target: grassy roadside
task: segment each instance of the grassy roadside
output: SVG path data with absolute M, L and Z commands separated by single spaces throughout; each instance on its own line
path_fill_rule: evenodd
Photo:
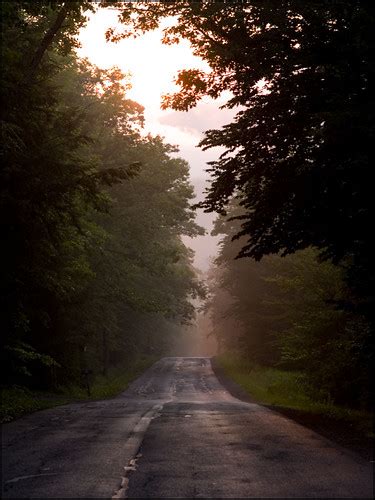
M 24 415 L 32 413 L 39 410 L 53 407 L 73 402 L 89 400 L 103 399 L 113 397 L 125 390 L 131 382 L 139 376 L 157 360 L 155 357 L 148 357 L 140 360 L 124 368 L 118 368 L 111 370 L 107 377 L 97 375 L 93 381 L 90 388 L 91 395 L 88 396 L 87 391 L 79 385 L 63 386 L 59 387 L 55 392 L 35 391 L 30 390 L 24 387 L 16 386 L 1 388 L 1 398 L 0 423 L 4 423 L 9 422 Z
M 314 398 L 309 392 L 300 375 L 294 372 L 283 371 L 278 369 L 255 366 L 250 366 L 247 362 L 230 355 L 222 355 L 215 358 L 215 365 L 222 375 L 237 384 L 254 400 L 283 414 L 288 417 L 357 452 L 367 459 L 372 459 L 374 439 L 373 415 L 369 412 L 351 409 L 336 405 L 332 403 Z

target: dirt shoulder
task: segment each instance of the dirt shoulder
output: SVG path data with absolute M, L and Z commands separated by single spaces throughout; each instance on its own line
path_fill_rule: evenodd
M 341 446 L 345 447 L 368 461 L 374 461 L 374 438 L 364 435 L 354 423 L 348 420 L 335 418 L 329 415 L 312 413 L 307 411 L 280 406 L 268 405 L 256 400 L 242 387 L 228 377 L 215 358 L 211 358 L 211 362 L 214 373 L 220 382 L 228 391 L 233 396 L 243 401 L 253 403 L 257 403 L 281 414 L 316 432 Z

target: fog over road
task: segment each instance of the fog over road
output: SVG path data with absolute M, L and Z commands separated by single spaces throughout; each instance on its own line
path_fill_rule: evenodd
M 105 498 L 140 497 L 342 497 L 372 497 L 372 464 L 341 448 L 310 430 L 262 406 L 243 402 L 231 396 L 220 384 L 212 370 L 209 358 L 163 358 L 133 383 L 128 390 L 116 398 L 109 400 L 72 404 L 38 412 L 3 426 L 3 498 L 101 497 Z

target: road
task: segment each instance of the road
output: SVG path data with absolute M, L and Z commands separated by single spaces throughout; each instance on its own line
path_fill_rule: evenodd
M 118 397 L 110 400 L 72 404 L 38 412 L 3 426 L 3 498 L 58 498 L 189 497 L 276 497 L 353 498 L 372 497 L 372 465 L 306 428 L 260 405 L 243 402 L 231 396 L 218 381 L 213 372 L 209 358 L 164 358 L 155 364 Z

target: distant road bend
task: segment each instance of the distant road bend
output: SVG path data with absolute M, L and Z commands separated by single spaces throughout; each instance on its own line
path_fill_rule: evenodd
M 209 358 L 164 358 L 155 364 L 118 397 L 110 400 L 72 404 L 38 412 L 3 426 L 3 498 L 56 498 L 193 497 L 257 497 L 372 498 L 372 464 L 341 448 L 310 430 L 264 407 L 235 399 L 222 387 L 213 372 Z

